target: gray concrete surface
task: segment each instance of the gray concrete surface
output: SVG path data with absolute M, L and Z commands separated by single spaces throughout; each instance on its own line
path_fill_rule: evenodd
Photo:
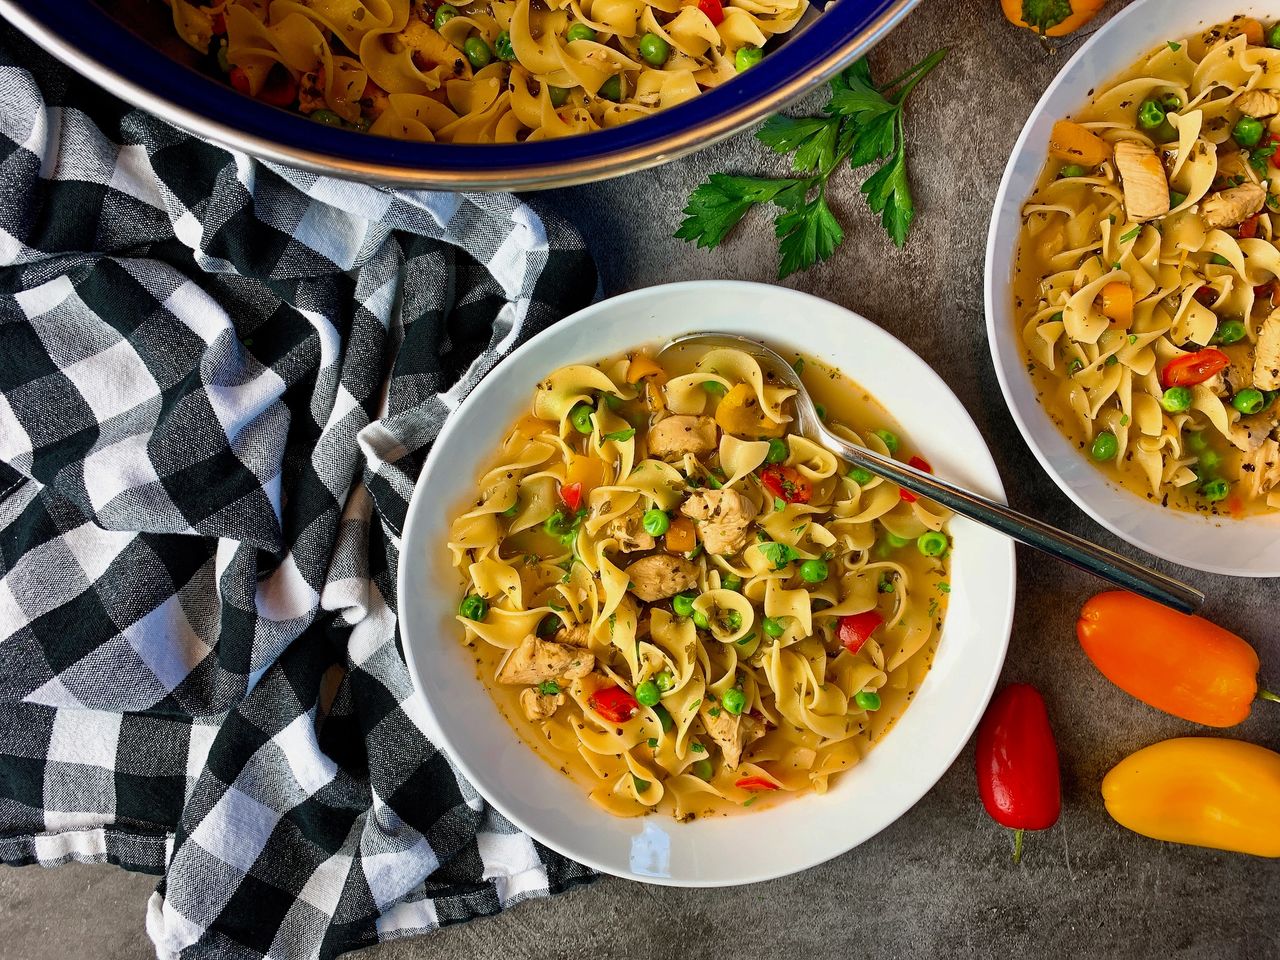
M 1065 812 L 1054 830 L 1032 837 L 1020 868 L 1009 861 L 1009 837 L 986 818 L 974 790 L 971 752 L 966 752 L 931 793 L 896 824 L 857 850 L 801 875 L 752 887 L 715 891 L 677 891 L 612 880 L 421 939 L 385 945 L 360 954 L 361 960 L 675 957 L 986 957 L 1268 958 L 1280 956 L 1280 863 L 1151 842 L 1117 828 L 1105 814 L 1097 789 L 1102 773 L 1134 748 L 1193 729 L 1129 698 L 1094 672 L 1073 638 L 1074 616 L 1095 583 L 1026 551 L 1020 555 L 1018 613 L 1005 679 L 1033 681 L 1044 691 L 1057 727 L 1064 779 Z M 1083 517 L 1040 471 L 1003 406 L 988 356 L 983 325 L 981 267 L 988 216 L 1004 161 L 1029 109 L 1065 57 L 1044 52 L 1030 36 L 1006 26 L 994 0 L 926 0 L 873 57 L 881 76 L 892 76 L 943 42 L 953 45 L 949 60 L 918 92 L 910 110 L 910 159 L 920 216 L 906 251 L 894 251 L 868 213 L 851 177 L 841 174 L 832 195 L 849 237 L 833 262 L 787 283 L 823 295 L 879 321 L 927 358 L 966 403 L 996 453 L 1014 505 L 1113 546 L 1124 546 Z M 776 246 L 767 220 L 752 220 L 720 251 L 706 253 L 670 239 L 689 189 L 711 171 L 781 172 L 749 134 L 661 169 L 544 198 L 578 223 L 598 256 L 608 293 L 679 279 L 721 277 L 772 280 Z M 138 959 L 153 955 L 143 929 L 144 905 L 155 881 L 102 866 L 0 871 L 0 960 L 76 957 Z M 1274 581 L 1253 583 L 1195 574 L 1211 597 L 1207 613 L 1258 643 L 1273 687 L 1280 683 L 1280 640 L 1269 614 L 1280 594 Z M 1235 735 L 1280 749 L 1280 714 L 1262 704 Z

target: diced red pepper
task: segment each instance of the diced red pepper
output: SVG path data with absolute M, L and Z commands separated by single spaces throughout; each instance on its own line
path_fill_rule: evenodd
M 564 504 L 572 511 L 576 512 L 579 508 L 581 504 L 583 495 L 583 486 L 581 482 L 574 482 L 572 483 L 562 484 L 560 488 L 560 497 Z
M 602 718 L 614 723 L 621 723 L 631 719 L 640 708 L 637 699 L 618 685 L 600 688 L 589 696 L 588 703 Z
M 735 783 L 735 787 L 753 792 L 771 791 L 779 789 L 778 785 L 763 777 L 757 776 L 749 776 L 738 779 Z
M 226 28 L 225 17 L 223 13 L 220 12 L 213 15 L 211 19 L 211 27 L 213 35 L 218 36 L 223 36 L 227 32 Z
M 1212 348 L 1206 348 L 1176 358 L 1166 365 L 1161 372 L 1161 382 L 1165 387 L 1190 386 L 1202 383 L 1230 366 L 1230 358 L 1222 351 Z
M 248 76 L 243 69 L 237 66 L 233 66 L 229 73 L 229 81 L 235 90 L 244 95 L 250 95 L 251 88 Z
M 837 629 L 837 638 L 843 647 L 852 654 L 857 654 L 876 629 L 884 623 L 884 617 L 875 610 L 841 617 Z
M 1258 215 L 1253 215 L 1238 225 L 1238 237 L 1241 239 L 1252 239 L 1257 236 L 1258 222 Z
M 765 467 L 761 473 L 761 481 L 765 488 L 773 497 L 782 499 L 785 503 L 808 503 L 812 494 L 811 484 L 800 472 L 793 467 L 776 464 Z
M 698 0 L 698 8 L 705 14 L 712 24 L 718 26 L 724 21 L 724 12 L 721 0 Z
M 284 67 L 277 63 L 271 69 L 264 84 L 258 94 L 258 99 L 275 106 L 284 107 L 293 105 L 298 99 L 299 84 L 290 72 Z
M 912 456 L 908 461 L 909 465 L 917 469 L 927 473 L 932 473 L 932 468 L 930 464 L 920 456 Z M 911 492 L 900 488 L 899 493 L 900 498 L 903 502 L 912 503 L 918 501 L 918 496 Z
M 1274 280 L 1254 287 L 1255 300 L 1274 303 L 1274 298 L 1276 287 L 1276 281 Z
M 1195 300 L 1205 307 L 1212 307 L 1217 299 L 1217 293 L 1210 285 L 1201 285 L 1196 291 L 1194 295 Z

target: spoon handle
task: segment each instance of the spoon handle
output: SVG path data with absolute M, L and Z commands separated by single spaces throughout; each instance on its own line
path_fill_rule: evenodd
M 1203 603 L 1204 595 L 1201 591 L 1103 547 L 1016 511 L 1004 505 L 907 465 L 846 441 L 823 429 L 824 444 L 841 454 L 843 458 L 918 495 L 925 497 L 960 515 L 997 530 L 1020 542 L 1096 575 L 1124 589 L 1185 613 L 1194 613 Z

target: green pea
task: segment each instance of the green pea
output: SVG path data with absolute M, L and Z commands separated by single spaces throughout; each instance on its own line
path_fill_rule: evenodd
M 745 694 L 740 689 L 732 688 L 725 692 L 721 699 L 721 702 L 725 710 L 732 715 L 740 715 L 745 707 L 746 701 Z
M 508 508 L 501 512 L 501 516 L 508 519 L 513 518 L 519 513 L 519 502 L 517 501 Z
M 1086 172 L 1085 167 L 1077 164 L 1067 164 L 1060 168 L 1059 175 L 1060 178 L 1075 178 L 1084 176 Z
M 922 555 L 930 557 L 939 557 L 946 553 L 949 546 L 949 541 L 946 535 L 938 531 L 927 531 L 916 540 L 917 548 Z
M 461 602 L 459 606 L 459 615 L 467 619 L 478 621 L 484 620 L 488 611 L 488 603 L 483 597 L 475 594 L 468 594 Z
M 905 546 L 911 542 L 910 538 L 899 536 L 891 532 L 886 531 L 885 538 L 886 543 L 892 548 L 897 549 Z
M 564 105 L 567 100 L 569 93 L 569 88 L 551 86 L 547 87 L 550 102 L 557 108 Z
M 646 532 L 656 537 L 666 533 L 670 525 L 670 519 L 667 513 L 656 508 L 645 511 L 642 517 L 642 526 Z
M 1217 344 L 1228 345 L 1236 343 L 1244 339 L 1247 334 L 1246 327 L 1242 321 L 1232 319 L 1221 321 L 1210 341 Z
M 701 759 L 693 763 L 690 768 L 691 773 L 695 776 L 705 781 L 711 781 L 713 774 L 713 768 L 710 760 L 706 759 Z
M 762 628 L 764 633 L 770 637 L 775 638 L 781 637 L 785 631 L 785 627 L 780 619 L 769 617 L 763 621 Z
M 866 711 L 873 712 L 879 710 L 882 705 L 881 697 L 875 691 L 860 691 L 855 696 L 855 704 Z
M 651 680 L 646 680 L 636 686 L 635 693 L 636 700 L 642 705 L 647 706 L 655 706 L 659 702 L 661 694 L 657 684 Z
M 1091 449 L 1091 456 L 1099 462 L 1103 462 L 1114 459 L 1118 451 L 1118 441 L 1114 434 L 1109 431 L 1103 431 L 1096 436 Z
M 727 390 L 724 385 L 717 381 L 709 380 L 701 384 L 702 389 L 708 393 L 715 396 L 723 396 Z
M 660 702 L 652 707 L 659 720 L 662 732 L 668 732 L 674 727 L 674 722 L 669 712 Z
M 652 782 L 638 777 L 633 774 L 632 777 L 635 788 L 637 793 L 645 793 L 650 787 Z
M 332 110 L 324 109 L 320 109 L 312 112 L 309 116 L 311 120 L 321 123 L 325 125 L 340 127 L 344 125 L 342 118 Z
M 860 486 L 865 486 L 872 481 L 875 476 L 863 468 L 855 467 L 849 470 L 847 476 Z
M 1262 392 L 1256 389 L 1248 388 L 1236 393 L 1232 401 L 1233 407 L 1245 415 L 1251 415 L 1260 412 L 1266 405 L 1266 399 Z
M 228 45 L 226 41 L 222 41 L 219 45 L 216 54 L 216 58 L 218 66 L 221 72 L 225 74 L 230 72 L 232 66 L 229 61 L 228 56 Z
M 736 591 L 740 589 L 743 583 L 742 578 L 732 573 L 722 574 L 721 581 L 721 585 L 723 589 Z
M 704 612 L 695 610 L 692 615 L 694 625 L 699 629 L 706 630 L 710 630 L 710 621 L 708 617 Z
M 674 685 L 674 678 L 671 672 L 665 670 L 656 674 L 653 678 L 658 690 L 665 693 L 671 690 Z
M 494 48 L 497 55 L 501 60 L 508 61 L 516 60 L 516 56 L 509 31 L 504 30 L 500 32 L 495 41 Z
M 1183 105 L 1181 98 L 1174 94 L 1169 93 L 1161 96 L 1160 101 L 1162 107 L 1168 112 L 1175 112 L 1181 109 Z
M 693 611 L 693 604 L 697 594 L 689 593 L 676 594 L 672 599 L 672 607 L 674 612 L 677 616 L 686 617 L 690 616 Z
M 437 8 L 434 20 L 434 26 L 437 31 L 441 29 L 445 23 L 459 15 L 459 11 L 455 6 L 446 3 Z
M 1200 491 L 1201 495 L 1209 502 L 1218 502 L 1224 500 L 1229 495 L 1230 489 L 1228 482 L 1220 478 L 1209 481 L 1201 486 Z
M 789 455 L 789 448 L 786 442 L 777 438 L 769 440 L 768 450 L 766 457 L 766 462 L 773 464 L 781 463 L 785 461 Z
M 820 420 L 826 421 L 827 417 L 827 411 L 824 405 L 820 403 L 815 403 L 815 411 Z
M 482 37 L 473 36 L 464 41 L 463 50 L 472 67 L 477 70 L 486 66 L 492 61 L 493 51 Z
M 594 409 L 591 405 L 585 402 L 578 402 L 570 411 L 569 419 L 574 429 L 583 434 L 591 434 L 593 429 L 592 416 Z
M 1188 434 L 1186 439 L 1188 448 L 1196 452 L 1207 450 L 1208 442 L 1202 431 L 1196 431 Z
M 1170 192 L 1170 203 L 1171 209 L 1180 206 L 1187 198 L 1187 194 L 1172 190 Z
M 1157 100 L 1149 98 L 1143 101 L 1137 115 L 1138 123 L 1142 128 L 1150 130 L 1158 127 L 1165 122 L 1166 111 Z
M 1267 45 L 1274 48 L 1280 48 L 1280 21 L 1270 29 L 1267 35 Z
M 1264 125 L 1260 120 L 1249 116 L 1242 116 L 1234 126 L 1232 134 L 1237 143 L 1246 147 L 1253 147 L 1260 141 L 1264 131 Z
M 1219 266 L 1231 266 L 1230 262 L 1224 255 L 1214 253 L 1210 258 L 1210 263 Z
M 623 95 L 622 89 L 622 79 L 621 75 L 613 75 L 602 84 L 598 90 L 598 96 L 603 99 L 615 102 L 621 100 Z
M 640 40 L 638 44 L 639 53 L 644 60 L 654 67 L 661 67 L 667 60 L 670 54 L 670 46 L 664 38 L 652 33 L 646 33 Z
M 1160 398 L 1160 403 L 1165 410 L 1171 413 L 1178 413 L 1189 409 L 1192 401 L 1192 393 L 1190 389 L 1185 387 L 1169 387 Z
M 890 454 L 896 454 L 899 448 L 899 438 L 891 431 L 882 428 L 872 432 L 883 441 Z
M 738 49 L 735 54 L 735 68 L 737 72 L 743 72 L 760 63 L 763 57 L 763 49 L 759 47 L 749 46 L 743 46 Z
M 736 610 L 729 610 L 724 618 L 723 626 L 727 628 L 727 632 L 732 633 L 738 632 L 742 626 L 742 616 L 740 612 Z
M 803 562 L 800 567 L 800 576 L 806 583 L 820 583 L 827 579 L 829 571 L 826 561 L 819 559 L 811 559 Z
M 562 622 L 560 618 L 554 614 L 548 614 L 542 618 L 538 625 L 536 633 L 540 637 L 546 637 L 554 635 L 562 626 Z
M 567 29 L 566 36 L 567 41 L 572 42 L 579 40 L 589 40 L 594 41 L 597 35 L 594 29 L 582 23 L 574 23 Z
M 1211 473 L 1221 466 L 1222 462 L 1222 456 L 1217 451 L 1210 449 L 1206 449 L 1200 455 L 1198 459 L 1198 463 L 1201 469 L 1206 473 Z
M 1084 365 L 1080 359 L 1077 358 L 1072 360 L 1068 366 L 1068 372 L 1070 376 L 1081 371 Z
M 562 542 L 572 538 L 575 532 L 574 523 L 563 511 L 558 510 L 549 516 L 543 523 L 543 529 L 546 534 Z
M 542 682 L 539 686 L 539 694 L 550 696 L 554 696 L 560 694 L 560 688 L 557 682 L 552 680 Z

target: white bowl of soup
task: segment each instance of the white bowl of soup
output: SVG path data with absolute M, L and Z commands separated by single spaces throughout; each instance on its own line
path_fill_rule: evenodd
M 1124 539 L 1160 557 L 1209 572 L 1258 577 L 1280 576 L 1280 274 L 1280 158 L 1274 155 L 1280 134 L 1280 33 L 1280 2 L 1229 5 L 1192 0 L 1141 0 L 1122 11 L 1083 45 L 1045 92 L 1018 139 L 998 191 L 988 241 L 986 269 L 987 323 L 994 363 L 1010 410 L 1037 458 L 1062 489 L 1086 512 Z
M 795 872 L 854 848 L 901 816 L 941 777 L 968 740 L 996 683 L 1007 647 L 1014 599 L 1014 555 L 1008 540 L 840 463 L 790 427 L 789 396 L 744 353 L 692 349 L 656 356 L 666 339 L 696 331 L 734 332 L 766 341 L 799 367 L 833 428 L 901 458 L 926 459 L 934 471 L 996 498 L 1004 497 L 998 472 L 976 426 L 943 381 L 904 345 L 865 319 L 819 298 L 768 285 L 706 280 L 645 289 L 594 305 L 533 338 L 486 376 L 450 418 L 428 458 L 409 509 L 398 576 L 404 650 L 421 702 L 421 723 L 487 801 L 546 846 L 610 874 L 661 884 L 711 886 L 747 883 Z

